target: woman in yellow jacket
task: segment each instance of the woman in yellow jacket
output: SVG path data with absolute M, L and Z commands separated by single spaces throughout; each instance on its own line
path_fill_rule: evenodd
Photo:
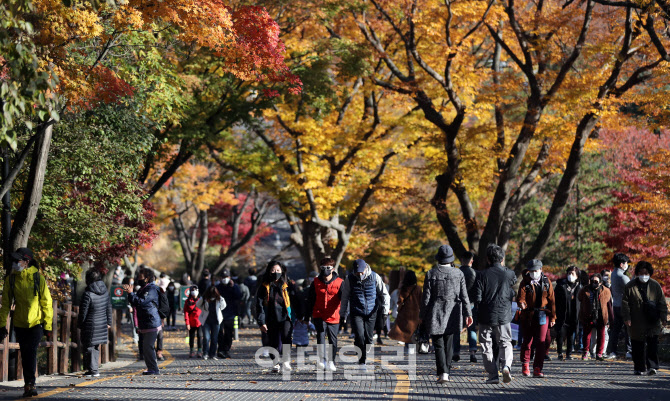
M 30 397 L 38 395 L 35 386 L 35 375 L 37 364 L 37 350 L 44 330 L 49 338 L 51 337 L 53 316 L 52 299 L 45 279 L 39 272 L 38 265 L 34 258 L 31 250 L 27 248 L 19 248 L 16 252 L 12 253 L 13 263 L 5 278 L 2 297 L 2 304 L 0 308 L 0 341 L 4 340 L 8 333 L 6 328 L 7 318 L 13 303 L 15 307 L 13 318 L 14 329 L 19 343 L 25 384 L 23 397 Z

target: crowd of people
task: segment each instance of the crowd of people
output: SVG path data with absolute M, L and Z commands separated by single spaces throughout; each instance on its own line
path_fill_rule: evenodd
M 259 275 L 254 268 L 243 282 L 225 268 L 215 277 L 206 270 L 196 285 L 186 273 L 178 285 L 188 291 L 181 307 L 177 282 L 143 265 L 133 275 L 119 267 L 114 271 L 112 283 L 121 285 L 128 294 L 128 318 L 136 332 L 139 357 L 146 365 L 145 375 L 159 375 L 165 330 L 175 330 L 177 312 L 182 310 L 188 336 L 189 358 L 217 359 L 230 357 L 236 328 L 244 322 L 259 327 L 261 343 L 276 372 L 292 370 L 289 353 L 283 352 L 286 347 L 307 345 L 309 332 L 317 338 L 317 370 L 337 372 L 338 336 L 350 327 L 360 372 L 371 371 L 368 356 L 375 339 L 382 345 L 382 333 L 404 345 L 407 354 L 435 352 L 437 383 L 449 383 L 452 365 L 460 360 L 460 335 L 466 330 L 470 362 L 477 363 L 478 343 L 488 384 L 508 383 L 512 380 L 513 352 L 513 322 L 518 323 L 521 372 L 523 376 L 544 377 L 544 362 L 551 359 L 549 352 L 552 329 L 555 336 L 559 360 L 572 360 L 580 351 L 582 360 L 593 358 L 600 360 L 626 355 L 632 358 L 634 375 L 655 375 L 658 368 L 658 339 L 667 320 L 667 303 L 660 284 L 652 278 L 654 270 L 650 263 L 642 260 L 635 265 L 633 279 L 627 276 L 630 260 L 625 254 L 614 254 L 612 269 L 590 274 L 573 266 L 566 267 L 565 276 L 554 282 L 544 273 L 541 260 L 529 260 L 518 284 L 514 270 L 506 268 L 504 250 L 493 243 L 486 248 L 486 268 L 478 270 L 474 253 L 466 252 L 457 266 L 453 249 L 446 244 L 438 248 L 434 266 L 426 273 L 421 287 L 413 270 L 406 271 L 397 289 L 389 291 L 388 278 L 375 272 L 363 259 L 356 259 L 342 278 L 338 273 L 335 260 L 327 257 L 320 261 L 320 271 L 298 282 L 289 279 L 286 266 L 278 260 L 271 260 Z M 13 262 L 5 280 L 0 311 L 0 341 L 9 333 L 5 326 L 11 305 L 15 305 L 13 325 L 21 351 L 25 385 L 24 396 L 34 396 L 37 347 L 43 335 L 52 336 L 53 309 L 49 288 L 30 249 L 21 248 L 11 255 Z M 85 376 L 98 377 L 99 345 L 107 343 L 112 319 L 110 296 L 101 269 L 91 267 L 85 274 L 86 289 L 81 297 L 78 318 L 83 347 Z M 619 337 L 626 348 L 619 354 Z

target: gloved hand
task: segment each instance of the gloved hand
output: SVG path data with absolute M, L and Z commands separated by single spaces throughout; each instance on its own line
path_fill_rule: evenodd
M 0 342 L 4 341 L 8 334 L 7 328 L 6 327 L 2 327 L 1 329 L 0 327 Z

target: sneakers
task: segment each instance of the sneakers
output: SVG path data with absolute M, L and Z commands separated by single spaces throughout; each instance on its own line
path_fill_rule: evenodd
M 486 384 L 499 384 L 499 378 L 497 377 L 493 378 L 490 378 L 486 380 Z
M 37 396 L 38 394 L 37 392 L 34 384 L 24 385 L 24 391 L 23 396 L 24 398 L 29 397 Z
M 617 355 L 616 354 L 615 352 L 612 352 L 604 358 L 609 359 L 615 359 Z
M 597 355 L 596 358 L 597 361 L 603 361 L 605 360 L 603 356 L 604 355 Z
M 217 357 L 221 358 L 222 359 L 226 358 L 225 357 L 223 352 L 222 351 L 218 351 L 220 352 L 217 352 Z
M 460 360 L 460 355 L 458 354 L 456 354 L 452 356 L 452 361 L 455 362 L 459 362 Z
M 193 358 L 195 357 L 195 353 L 194 351 L 190 351 L 189 356 L 189 358 Z
M 82 376 L 87 377 L 99 377 L 100 375 L 99 373 L 95 372 L 96 373 L 89 371 Z
M 656 369 L 651 368 L 647 373 L 648 376 L 653 376 L 657 374 L 657 373 Z
M 262 356 L 262 357 L 267 358 L 269 358 L 269 351 L 265 350 L 264 349 Z
M 470 362 L 473 363 L 477 363 L 478 361 L 475 354 L 471 354 L 470 357 Z
M 510 373 L 510 368 L 506 366 L 507 367 L 504 367 L 502 372 L 503 376 L 503 383 L 510 383 L 512 380 L 511 371 Z
M 323 370 L 327 367 L 325 359 L 317 362 L 317 369 L 319 370 Z
M 229 351 L 228 353 L 227 351 L 223 353 L 223 358 L 226 359 L 230 359 L 231 357 L 229 353 Z
M 566 360 L 575 360 L 576 358 L 571 355 L 568 354 L 566 357 Z
M 146 371 L 142 372 L 142 375 L 158 375 L 161 373 L 154 371 Z
M 336 369 L 335 365 L 333 361 L 329 361 L 331 362 L 328 362 L 326 369 L 331 372 L 335 372 L 336 370 Z
M 280 364 L 276 364 L 272 369 L 272 372 L 275 373 L 279 373 L 281 369 L 280 366 Z
M 370 369 L 367 364 L 363 363 L 361 364 L 359 364 L 359 370 L 362 372 L 366 372 L 370 371 Z
M 292 369 L 289 361 L 287 361 L 283 363 L 282 367 L 284 371 L 292 371 Z
M 642 375 L 642 372 L 637 370 L 636 370 L 633 372 L 635 373 L 633 374 L 638 376 Z
M 203 360 L 208 360 L 209 358 L 209 356 L 208 355 L 204 355 L 203 358 Z
M 585 361 L 590 360 L 590 358 L 589 354 L 585 352 L 584 354 L 583 352 L 582 359 L 583 360 Z
M 558 354 L 558 360 L 560 361 L 564 361 L 565 359 L 564 355 L 562 354 Z
M 198 351 L 196 355 L 197 358 L 203 358 L 203 355 L 201 351 Z
M 537 366 L 534 370 L 533 377 L 538 378 L 543 378 L 545 377 L 540 368 L 538 367 Z
M 628 359 L 632 359 L 632 354 L 629 352 L 627 352 L 625 356 L 627 360 Z
M 449 374 L 445 373 L 444 373 L 443 374 L 439 376 L 437 382 L 438 384 L 442 384 L 450 381 L 449 378 Z
M 522 366 L 522 375 L 526 377 L 528 377 L 530 376 L 529 363 L 523 363 Z
M 214 360 L 218 360 L 220 359 L 216 356 L 212 356 L 211 359 Z
M 381 337 L 378 337 L 376 343 L 381 346 L 384 345 L 384 344 Z
M 552 359 L 549 355 L 545 355 L 545 356 L 544 360 L 547 361 L 551 361 Z
M 416 352 L 416 347 L 408 347 L 407 350 L 407 354 L 410 355 L 414 355 Z

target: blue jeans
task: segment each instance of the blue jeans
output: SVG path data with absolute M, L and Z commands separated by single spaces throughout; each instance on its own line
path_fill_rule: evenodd
M 203 335 L 203 355 L 206 355 L 210 357 L 214 357 L 217 351 L 218 337 L 220 326 L 221 325 L 217 323 L 205 322 L 202 327 Z

